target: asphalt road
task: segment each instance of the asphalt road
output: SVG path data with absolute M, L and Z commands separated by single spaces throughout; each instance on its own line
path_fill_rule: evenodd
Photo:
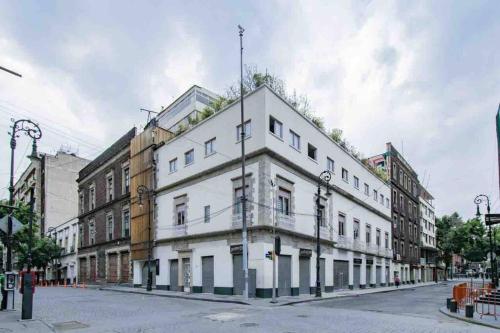
M 39 288 L 36 293 L 34 315 L 54 331 L 74 333 L 81 332 L 266 332 L 290 333 L 295 332 L 364 332 L 492 332 L 497 331 L 455 320 L 440 314 L 438 310 L 451 290 L 451 286 L 418 287 L 414 290 L 375 294 L 288 306 L 271 307 L 263 306 L 249 306 L 178 299 L 86 289 L 56 288 Z M 5 332 L 1 329 L 7 318 L 0 312 L 0 332 Z M 29 332 L 25 329 L 12 330 L 13 326 L 9 326 L 12 331 Z

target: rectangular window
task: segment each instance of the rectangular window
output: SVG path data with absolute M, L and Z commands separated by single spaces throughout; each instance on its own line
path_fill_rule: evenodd
M 359 189 L 359 178 L 355 176 L 353 176 L 353 182 L 354 188 Z
M 172 173 L 177 171 L 177 158 L 174 159 L 169 162 L 169 172 Z
M 183 225 L 185 224 L 186 206 L 183 202 L 182 204 L 178 204 L 176 207 L 177 219 L 177 225 Z
M 356 239 L 354 240 L 359 239 L 360 226 L 360 222 L 358 220 L 354 219 L 353 222 L 353 238 Z
M 106 216 L 106 223 L 107 237 L 107 241 L 109 241 L 113 240 L 114 228 L 114 219 L 112 213 Z
M 278 195 L 277 208 L 278 214 L 283 215 L 289 216 L 290 215 L 290 211 L 291 193 L 283 188 L 279 188 Z
M 91 210 L 95 209 L 96 202 L 95 199 L 95 185 L 93 184 L 89 186 L 89 210 Z
M 95 224 L 93 219 L 89 220 L 89 243 L 90 245 L 94 245 L 95 243 Z
M 373 192 L 373 197 L 374 201 L 378 201 L 378 194 L 377 190 L 374 189 Z
M 380 196 L 380 204 L 383 205 L 384 205 L 384 195 L 382 194 L 380 194 L 379 198 Z
M 417 230 L 417 226 L 415 224 L 414 229 L 414 239 L 417 240 L 418 238 Z
M 395 179 L 397 179 L 397 166 L 395 162 L 393 162 L 392 174 L 392 178 Z
M 294 131 L 290 130 L 290 146 L 300 151 L 301 147 L 300 140 L 300 136 L 296 133 Z
M 106 178 L 106 196 L 107 202 L 112 201 L 114 196 L 114 179 L 113 174 L 112 172 L 108 174 Z
M 404 181 L 403 176 L 403 172 L 400 168 L 399 173 L 399 181 L 400 185 L 403 185 L 403 179 Z
M 245 139 L 249 138 L 251 135 L 251 121 L 249 120 L 244 123 L 244 135 Z M 242 126 L 240 125 L 237 126 L 236 136 L 236 140 L 239 141 L 241 140 L 242 136 Z
M 279 137 L 280 138 L 282 138 L 283 133 L 282 132 L 283 127 L 282 123 L 271 116 L 270 117 L 270 129 L 269 127 L 270 132 Z
M 345 182 L 349 182 L 349 179 L 348 170 L 347 170 L 343 168 L 342 169 L 342 178 Z
M 326 227 L 326 216 L 325 207 L 324 205 L 320 205 L 319 214 L 320 212 L 320 227 Z
M 339 214 L 338 217 L 338 235 L 340 236 L 344 236 L 345 234 L 345 215 L 341 214 Z
M 79 225 L 79 246 L 80 248 L 83 247 L 84 240 L 83 231 L 83 225 Z
M 204 223 L 209 223 L 210 221 L 210 205 L 206 205 L 205 207 L 204 205 Z
M 405 231 L 405 227 L 404 220 L 401 216 L 400 221 L 400 226 L 402 235 L 404 236 Z
M 194 149 L 191 149 L 184 154 L 185 158 L 185 164 L 186 166 L 192 164 L 194 161 Z
M 237 215 L 241 215 L 242 213 L 242 200 L 243 192 L 241 187 L 237 188 L 234 191 L 235 212 Z M 248 193 L 249 187 L 250 186 L 246 185 L 246 196 Z
M 124 168 L 123 167 L 122 171 L 123 187 L 122 194 L 125 194 L 130 192 L 130 170 L 128 166 Z
M 123 210 L 122 217 L 122 237 L 129 237 L 130 235 L 130 210 L 127 208 Z
M 389 198 L 384 199 L 386 200 L 386 207 L 389 208 L 390 206 Z
M 376 231 L 376 244 L 379 248 L 381 244 L 381 232 L 378 228 Z
M 385 248 L 388 249 L 389 245 L 389 235 L 386 231 L 385 236 Z
M 404 209 L 404 200 L 402 195 L 400 195 L 400 208 L 402 212 Z
M 73 232 L 72 237 L 72 244 L 70 250 L 70 252 L 74 252 L 75 251 L 76 241 L 76 232 Z
M 318 159 L 317 158 L 317 148 L 312 145 L 313 144 L 308 143 L 308 156 L 314 160 Z
M 398 202 L 397 198 L 398 199 L 396 190 L 393 190 L 393 206 L 396 207 L 397 207 L 397 200 Z
M 399 253 L 399 250 L 398 243 L 395 239 L 394 244 L 394 245 L 393 249 L 395 253 Z
M 365 195 L 369 196 L 369 185 L 365 183 L 364 186 L 364 191 Z
M 367 224 L 366 227 L 366 242 L 368 245 L 371 241 L 371 226 Z
M 83 192 L 79 192 L 79 200 L 80 214 L 83 214 L 84 212 L 84 196 Z
M 216 138 L 213 138 L 205 142 L 205 156 L 208 156 L 215 153 L 215 142 Z
M 333 173 L 334 173 L 334 171 L 335 165 L 334 160 L 330 159 L 332 158 L 327 157 L 327 170 Z

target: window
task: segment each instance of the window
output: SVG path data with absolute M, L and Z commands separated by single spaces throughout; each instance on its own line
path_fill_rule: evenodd
M 291 193 L 285 189 L 279 188 L 278 195 L 277 208 L 278 214 L 283 215 L 289 216 L 290 214 L 290 205 Z
M 403 184 L 405 189 L 408 189 L 408 181 L 407 176 L 408 175 L 404 174 Z
M 365 183 L 364 186 L 364 191 L 365 195 L 369 196 L 369 185 Z
M 367 224 L 366 227 L 366 242 L 368 245 L 371 241 L 371 226 Z
M 353 178 L 354 188 L 359 189 L 359 178 L 355 176 L 353 176 Z
M 297 150 L 299 150 L 299 152 L 301 148 L 300 141 L 300 136 L 294 132 L 295 131 L 290 130 L 290 146 L 291 146 Z
M 394 247 L 393 248 L 395 252 L 395 253 L 399 253 L 399 249 L 397 241 L 395 239 L 394 243 Z
M 393 162 L 392 174 L 392 178 L 397 179 L 397 166 L 395 162 Z
M 185 160 L 185 164 L 186 166 L 192 164 L 194 161 L 194 149 L 192 149 L 188 151 L 184 154 Z
M 271 116 L 270 119 L 270 129 L 269 127 L 270 132 L 279 137 L 280 138 L 282 138 L 283 133 L 282 132 L 283 127 L 282 123 L 277 120 Z
M 378 194 L 377 190 L 374 189 L 373 192 L 373 197 L 374 201 L 378 201 Z
M 345 215 L 341 214 L 339 214 L 338 217 L 338 235 L 340 236 L 344 236 L 345 234 Z
M 122 175 L 123 183 L 122 194 L 125 194 L 130 192 L 130 170 L 128 165 L 122 169 Z
M 354 219 L 353 222 L 353 238 L 356 239 L 354 240 L 359 239 L 360 223 L 358 220 Z
M 83 225 L 79 225 L 79 246 L 80 248 L 83 247 L 84 236 L 83 235 Z
M 185 224 L 186 206 L 183 202 L 182 204 L 178 204 L 176 207 L 177 219 L 177 225 L 183 225 Z
M 312 145 L 313 144 L 308 143 L 308 157 L 313 158 L 311 159 L 316 160 L 317 158 L 317 148 Z
M 206 205 L 205 207 L 204 205 L 204 223 L 209 223 L 210 221 L 210 205 Z
M 106 227 L 107 241 L 109 241 L 113 240 L 114 228 L 114 221 L 113 214 L 111 213 L 106 216 Z
M 76 234 L 75 230 L 73 230 L 72 239 L 72 244 L 70 250 L 70 252 L 74 252 L 75 251 L 76 241 Z
M 342 169 L 342 179 L 346 182 L 350 181 L 349 180 L 348 170 L 347 170 L 343 168 Z
M 79 194 L 79 200 L 80 214 L 83 214 L 84 212 L 84 196 L 83 192 L 80 191 Z
M 404 244 L 402 241 L 401 246 L 401 255 L 404 256 L 405 255 L 405 251 Z
M 414 228 L 414 237 L 416 241 L 418 238 L 417 229 L 417 225 L 415 225 Z
M 379 198 L 380 196 L 380 204 L 383 205 L 384 205 L 384 195 L 382 194 L 380 194 Z
M 396 231 L 397 227 L 397 217 L 395 214 L 393 217 L 393 227 Z
M 385 235 L 385 248 L 388 249 L 389 245 L 389 233 L 386 232 Z
M 122 213 L 122 237 L 129 237 L 130 235 L 130 211 L 128 207 L 124 209 Z
M 177 171 L 177 158 L 174 159 L 169 162 L 169 172 L 172 173 Z
M 404 209 L 404 202 L 403 195 L 400 195 L 400 208 L 402 212 Z
M 378 228 L 376 231 L 376 243 L 377 247 L 380 247 L 381 243 L 381 232 Z
M 114 182 L 113 171 L 112 171 L 106 175 L 106 202 L 112 201 L 114 196 Z
M 93 219 L 89 220 L 89 243 L 90 245 L 94 245 L 95 243 L 95 224 Z
M 327 170 L 333 173 L 334 173 L 334 171 L 335 165 L 334 160 L 330 159 L 332 158 L 327 157 Z
M 235 207 L 235 212 L 237 215 L 241 215 L 242 213 L 242 198 L 243 194 L 242 187 L 239 187 L 234 190 L 235 195 L 234 200 L 236 206 Z M 248 191 L 249 187 L 250 186 L 246 185 L 246 194 L 248 194 Z
M 417 190 L 416 183 L 413 183 L 413 195 L 416 196 L 417 196 Z
M 403 172 L 400 168 L 399 173 L 399 181 L 400 185 L 403 185 Z
M 93 210 L 94 209 L 96 204 L 95 199 L 95 184 L 93 184 L 89 186 L 89 210 Z
M 397 207 L 397 201 L 398 197 L 397 199 L 397 194 L 396 190 L 393 190 L 393 206 L 396 207 Z
M 215 142 L 216 138 L 213 138 L 205 142 L 205 156 L 207 156 L 211 155 L 215 153 Z
M 400 220 L 400 224 L 401 232 L 403 235 L 404 236 L 405 227 L 404 222 L 404 220 L 401 216 Z
M 320 204 L 319 215 L 320 213 L 320 227 L 326 227 L 326 219 L 325 206 Z
M 249 138 L 251 135 L 251 121 L 249 120 L 244 123 L 244 135 L 245 139 Z M 237 126 L 236 137 L 237 141 L 240 141 L 242 137 L 242 129 L 241 125 L 239 125 Z
M 390 206 L 389 198 L 384 199 L 386 200 L 386 207 L 389 208 Z

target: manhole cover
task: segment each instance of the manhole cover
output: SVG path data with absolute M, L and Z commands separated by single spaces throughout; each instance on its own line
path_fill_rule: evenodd
M 302 318 L 308 318 L 309 316 L 308 315 L 300 314 L 301 315 L 297 315 L 297 317 Z
M 259 325 L 256 323 L 243 323 L 239 325 L 241 326 L 239 327 L 255 327 Z
M 88 328 L 90 326 L 77 321 L 69 321 L 67 322 L 61 322 L 51 324 L 56 331 L 64 331 L 76 329 Z
M 213 321 L 226 322 L 241 318 L 243 315 L 237 313 L 225 312 L 220 312 L 222 313 L 218 313 L 205 316 L 205 318 L 209 319 Z

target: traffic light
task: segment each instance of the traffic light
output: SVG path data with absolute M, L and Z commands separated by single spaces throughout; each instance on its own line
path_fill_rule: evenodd
M 276 255 L 280 255 L 281 251 L 281 241 L 280 236 L 276 236 L 275 239 L 275 253 Z

